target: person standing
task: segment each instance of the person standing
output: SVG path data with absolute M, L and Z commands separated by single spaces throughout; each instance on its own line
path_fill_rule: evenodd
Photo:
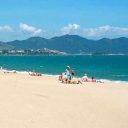
M 74 77 L 75 73 L 75 71 L 73 69 L 72 71 L 71 75 L 72 73 L 72 79 Z
M 70 80 L 71 80 L 71 75 L 70 70 L 70 66 L 68 66 L 67 65 L 66 70 L 67 81 Z

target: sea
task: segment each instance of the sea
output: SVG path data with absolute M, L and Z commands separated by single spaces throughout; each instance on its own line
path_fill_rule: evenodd
M 14 70 L 22 72 L 38 72 L 47 75 L 51 75 L 55 76 L 60 74 L 63 72 L 65 72 L 66 66 L 70 66 L 72 71 L 72 69 L 75 70 L 75 76 L 80 78 L 81 77 L 86 73 L 89 77 L 93 77 L 92 76 L 99 80 L 105 80 L 119 82 L 124 82 L 128 83 L 128 56 L 115 56 L 117 55 L 109 56 L 93 56 L 75 55 L 65 56 L 67 55 L 63 56 L 0 56 L 0 65 L 3 69 L 10 70 Z

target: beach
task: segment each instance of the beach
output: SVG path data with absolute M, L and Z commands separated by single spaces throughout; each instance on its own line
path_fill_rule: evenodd
M 110 82 L 100 83 L 96 83 L 86 82 L 83 84 L 64 84 L 58 81 L 57 77 L 42 75 L 44 76 L 30 76 L 27 74 L 7 73 L 3 73 L 1 70 L 0 75 L 0 127 L 3 128 L 128 128 L 128 88 L 127 84 Z

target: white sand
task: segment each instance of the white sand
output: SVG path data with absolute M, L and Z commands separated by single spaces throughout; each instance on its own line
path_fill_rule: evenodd
M 99 83 L 86 83 L 83 85 L 73 85 L 63 84 L 58 81 L 57 78 L 44 76 L 38 77 L 21 74 L 11 74 L 13 73 L 8 74 L 0 73 L 0 128 L 128 128 L 128 86 L 124 84 L 104 83 L 103 84 Z

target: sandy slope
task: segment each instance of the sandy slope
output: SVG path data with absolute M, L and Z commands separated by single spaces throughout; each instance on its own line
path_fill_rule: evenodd
M 6 74 L 0 73 L 0 128 L 128 128 L 128 86 L 119 84 L 107 83 L 103 84 L 87 83 L 83 85 L 66 85 L 61 83 L 57 81 L 57 78 L 43 76 L 41 77 L 35 77 L 26 75 L 16 74 Z

